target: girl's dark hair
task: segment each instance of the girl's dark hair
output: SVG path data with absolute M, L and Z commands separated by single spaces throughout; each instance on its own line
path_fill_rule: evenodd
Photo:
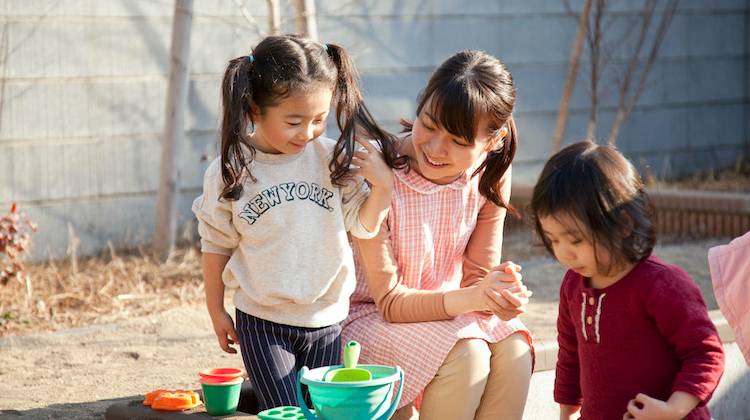
M 482 51 L 469 50 L 457 53 L 446 60 L 433 74 L 426 87 L 420 95 L 416 113 L 418 117 L 429 101 L 430 113 L 437 125 L 455 136 L 463 139 L 472 144 L 477 136 L 480 117 L 487 114 L 492 122 L 488 136 L 498 137 L 503 126 L 507 126 L 508 134 L 496 148 L 488 153 L 486 158 L 471 176 L 475 176 L 484 170 L 479 182 L 479 190 L 482 195 L 497 205 L 505 208 L 515 215 L 514 209 L 501 198 L 500 181 L 514 158 L 516 151 L 518 138 L 515 123 L 512 114 L 516 98 L 516 90 L 511 73 L 498 59 Z M 402 119 L 402 124 L 408 132 L 412 130 L 412 123 Z
M 650 255 L 656 242 L 655 230 L 653 220 L 653 208 L 645 191 L 639 174 L 630 162 L 613 147 L 598 145 L 590 141 L 584 141 L 568 146 L 550 158 L 545 165 L 534 188 L 531 203 L 531 211 L 536 230 L 548 251 L 554 255 L 550 241 L 543 233 L 539 218 L 566 215 L 581 224 L 582 231 L 591 241 L 595 251 L 598 244 L 609 253 L 611 257 L 610 267 L 599 267 L 606 272 L 617 266 L 627 262 L 636 262 Z
M 266 36 L 253 50 L 252 55 L 239 57 L 230 60 L 222 80 L 222 117 L 220 127 L 221 157 L 221 173 L 225 185 L 220 197 L 236 201 L 242 193 L 242 184 L 245 176 L 256 182 L 248 167 L 255 155 L 255 149 L 245 140 L 248 124 L 253 124 L 251 105 L 255 105 L 262 113 L 266 108 L 276 106 L 289 95 L 314 89 L 321 86 L 330 86 L 336 106 L 336 120 L 341 133 L 329 164 L 332 182 L 336 185 L 342 185 L 347 176 L 355 147 L 355 134 L 376 140 L 387 164 L 392 168 L 405 167 L 406 157 L 398 157 L 393 137 L 378 126 L 365 106 L 359 89 L 357 72 L 350 57 L 343 47 L 332 44 L 324 45 L 297 35 Z M 248 157 L 242 150 L 242 143 L 251 151 Z

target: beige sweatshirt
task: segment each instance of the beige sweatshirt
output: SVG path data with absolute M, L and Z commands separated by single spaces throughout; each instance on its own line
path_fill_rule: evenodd
M 332 185 L 328 165 L 335 141 L 321 137 L 307 145 L 303 151 L 294 155 L 274 155 L 257 152 L 250 168 L 258 183 L 246 180 L 241 198 L 235 201 L 219 200 L 223 185 L 218 158 L 209 165 L 204 178 L 203 194 L 194 201 L 192 209 L 198 219 L 202 252 L 231 256 L 223 272 L 223 280 L 228 289 L 235 289 L 234 305 L 245 313 L 273 322 L 294 326 L 314 328 L 332 325 L 343 320 L 348 314 L 349 298 L 356 284 L 352 252 L 347 237 L 347 231 L 360 238 L 372 238 L 377 232 L 368 232 L 359 219 L 359 209 L 370 191 L 363 179 L 357 178 L 341 188 Z

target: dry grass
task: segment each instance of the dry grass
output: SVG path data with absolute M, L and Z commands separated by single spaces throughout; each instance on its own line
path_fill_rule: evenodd
M 647 177 L 647 183 L 651 186 L 684 189 L 711 191 L 738 192 L 750 192 L 750 160 L 738 160 L 736 164 L 729 168 L 718 171 L 713 170 L 701 172 L 685 178 L 673 181 L 662 181 Z
M 175 306 L 203 303 L 203 288 L 199 252 L 193 248 L 184 248 L 177 251 L 169 263 L 159 264 L 144 252 L 136 250 L 119 255 L 110 245 L 109 254 L 77 260 L 74 255 L 65 260 L 50 261 L 40 264 L 29 264 L 21 277 L 12 280 L 0 288 L 0 335 L 16 334 L 60 329 L 155 313 Z

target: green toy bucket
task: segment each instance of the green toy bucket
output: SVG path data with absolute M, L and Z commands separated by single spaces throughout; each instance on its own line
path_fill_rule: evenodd
M 222 416 L 234 413 L 238 405 L 243 378 L 239 377 L 232 381 L 221 383 L 213 383 L 201 382 L 203 393 L 205 407 L 208 414 L 212 416 Z
M 307 420 L 386 420 L 392 416 L 399 403 L 403 388 L 403 372 L 401 368 L 378 365 L 358 365 L 357 367 L 371 371 L 372 379 L 368 381 L 348 382 L 331 382 L 323 380 L 327 373 L 344 365 L 320 367 L 310 370 L 305 366 L 298 372 L 297 395 L 300 407 Z M 315 409 L 315 415 L 310 411 L 304 400 L 301 388 L 301 384 L 307 385 L 313 405 Z M 399 386 L 395 398 L 391 402 L 394 386 L 398 380 Z

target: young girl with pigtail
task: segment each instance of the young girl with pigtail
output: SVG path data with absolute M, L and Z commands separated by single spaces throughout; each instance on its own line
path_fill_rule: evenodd
M 199 223 L 206 302 L 221 349 L 229 353 L 237 353 L 232 345 L 238 343 L 262 410 L 283 405 L 297 405 L 295 385 L 298 370 L 304 365 L 312 368 L 340 363 L 340 322 L 348 316 L 349 298 L 355 287 L 354 262 L 346 232 L 361 238 L 374 237 L 388 212 L 393 182 L 391 169 L 404 166 L 403 158 L 398 158 L 390 135 L 378 127 L 362 101 L 355 69 L 347 52 L 341 46 L 320 43 L 294 35 L 270 36 L 260 42 L 250 55 L 230 60 L 222 82 L 221 154 L 206 170 L 202 194 L 192 206 Z M 332 102 L 335 106 L 336 120 L 341 133 L 337 141 L 322 137 Z M 236 327 L 223 305 L 225 287 L 235 289 Z M 379 149 L 356 136 L 374 139 Z

